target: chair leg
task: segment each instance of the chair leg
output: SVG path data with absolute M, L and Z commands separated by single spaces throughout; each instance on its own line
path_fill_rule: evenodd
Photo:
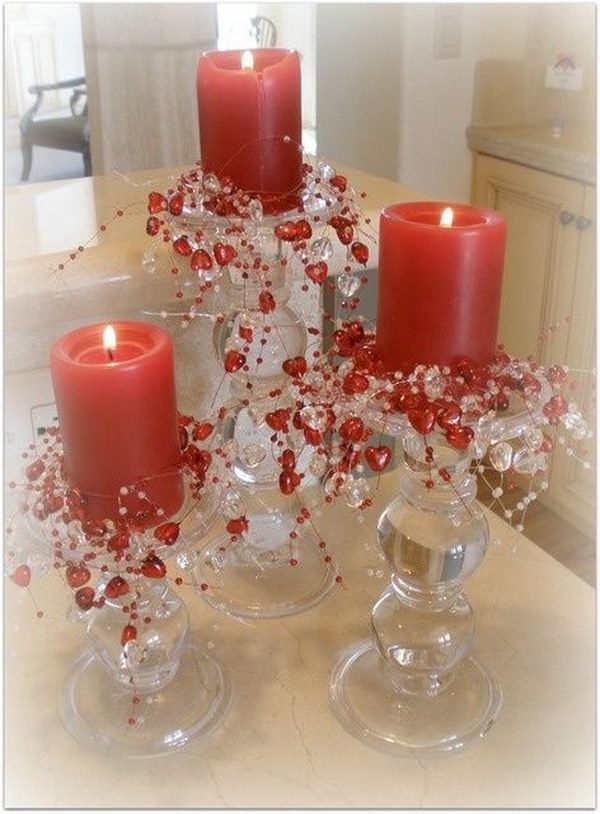
M 91 160 L 91 155 L 89 149 L 83 151 L 84 175 L 88 176 L 92 175 Z
M 31 144 L 25 139 L 21 137 L 21 148 L 23 160 L 23 165 L 21 177 L 21 182 L 27 181 L 29 177 L 32 165 L 32 157 L 33 149 Z

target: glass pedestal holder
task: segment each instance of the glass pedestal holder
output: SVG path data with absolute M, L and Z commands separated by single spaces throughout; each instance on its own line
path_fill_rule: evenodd
M 375 603 L 371 613 L 372 638 L 352 646 L 341 655 L 330 680 L 330 699 L 339 721 L 352 735 L 379 749 L 393 753 L 418 756 L 459 750 L 485 736 L 497 721 L 502 702 L 501 688 L 485 666 L 470 653 L 475 629 L 474 614 L 462 585 L 481 563 L 489 543 L 489 530 L 486 518 L 476 501 L 476 477 L 471 470 L 472 459 L 481 459 L 487 450 L 507 448 L 509 439 L 523 439 L 531 429 L 531 411 L 522 409 L 481 419 L 473 444 L 459 451 L 436 429 L 425 439 L 413 431 L 404 415 L 379 426 L 402 443 L 402 455 L 397 496 L 382 512 L 377 525 L 377 541 L 391 569 L 391 583 Z
M 197 585 L 210 585 L 210 590 L 202 593 L 203 600 L 226 614 L 241 618 L 276 618 L 303 612 L 324 600 L 336 586 L 337 567 L 319 548 L 319 537 L 309 524 L 301 525 L 296 521 L 302 505 L 296 491 L 283 495 L 280 486 L 282 452 L 286 449 L 294 454 L 294 469 L 307 470 L 312 451 L 299 430 L 289 425 L 285 444 L 276 437 L 276 424 L 293 409 L 301 374 L 294 366 L 303 364 L 309 336 L 304 320 L 288 305 L 294 257 L 274 235 L 276 225 L 286 220 L 286 215 L 276 218 L 263 218 L 253 240 L 260 248 L 261 268 L 242 273 L 230 265 L 219 280 L 219 296 L 224 312 L 216 322 L 213 336 L 215 353 L 226 372 L 231 391 L 223 424 L 224 441 L 232 452 L 231 468 L 232 482 L 223 504 L 223 513 L 228 530 L 209 543 L 196 562 L 194 575 Z M 297 484 L 299 490 L 317 482 L 310 475 Z M 238 369 L 228 370 L 230 359 L 245 361 Z
M 24 588 L 33 576 L 46 574 L 53 568 L 65 568 L 66 584 L 74 601 L 67 614 L 68 620 L 86 625 L 86 647 L 70 669 L 60 697 L 60 715 L 67 730 L 78 741 L 104 753 L 132 759 L 166 754 L 209 735 L 222 721 L 230 704 L 230 682 L 219 664 L 192 634 L 187 606 L 172 584 L 181 585 L 183 580 L 168 577 L 166 561 L 172 559 L 184 570 L 193 559 L 193 550 L 218 517 L 222 494 L 222 474 L 216 462 L 201 488 L 196 473 L 180 469 L 185 489 L 184 504 L 172 518 L 159 515 L 150 528 L 125 530 L 114 522 L 67 518 L 60 511 L 38 513 L 29 496 L 32 485 L 23 494 L 24 509 L 19 509 L 9 529 L 20 542 L 8 551 L 12 564 L 21 563 L 8 576 Z M 66 507 L 73 491 L 62 475 L 62 449 L 58 444 L 45 453 L 45 474 L 54 477 L 52 496 L 59 496 Z M 155 488 L 158 477 L 145 479 L 144 484 L 124 488 L 135 494 L 145 487 Z

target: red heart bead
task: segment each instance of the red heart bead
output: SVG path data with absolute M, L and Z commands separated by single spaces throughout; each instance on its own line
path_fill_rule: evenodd
M 318 430 L 306 426 L 303 430 L 303 434 L 306 442 L 312 446 L 318 446 L 322 442 L 323 438 L 322 433 Z
M 431 409 L 427 407 L 410 409 L 407 413 L 407 417 L 412 427 L 418 432 L 423 435 L 430 433 L 434 426 L 436 418 L 435 412 Z
M 234 535 L 238 535 L 244 533 L 248 530 L 249 526 L 249 522 L 245 516 L 239 516 L 241 517 L 231 519 L 227 522 L 226 527 L 226 531 L 230 534 Z
M 77 605 L 83 610 L 89 610 L 93 605 L 95 596 L 95 592 L 93 588 L 89 586 L 85 586 L 76 591 L 74 599 Z
M 274 231 L 276 236 L 281 240 L 291 242 L 297 239 L 297 226 L 295 222 L 291 221 L 285 221 L 285 222 L 276 226 Z
M 554 365 L 554 366 L 549 367 L 545 374 L 548 381 L 554 386 L 559 386 L 565 383 L 567 379 L 567 373 L 562 367 Z
M 369 380 L 364 375 L 357 373 L 349 373 L 343 378 L 342 387 L 346 394 L 355 394 L 361 392 L 365 392 L 369 386 Z
M 354 229 L 352 225 L 345 225 L 335 230 L 338 238 L 343 245 L 347 245 L 351 243 L 354 238 Z
M 306 266 L 305 271 L 306 275 L 314 282 L 321 285 L 328 275 L 328 267 L 327 263 L 323 261 L 320 261 L 315 264 L 310 264 Z
M 224 365 L 226 372 L 231 373 L 238 371 L 246 362 L 246 357 L 237 351 L 233 350 L 230 350 L 225 354 Z
M 193 436 L 194 440 L 200 441 L 205 440 L 210 436 L 214 429 L 214 425 L 209 422 L 202 422 L 195 425 L 193 432 Z
M 193 254 L 193 250 L 186 236 L 182 236 L 173 241 L 173 248 L 176 253 L 182 256 L 189 256 Z
M 259 308 L 261 312 L 266 314 L 274 311 L 276 307 L 276 303 L 274 298 L 270 291 L 264 290 L 260 292 L 258 299 Z
M 169 521 L 156 527 L 154 531 L 154 537 L 160 542 L 165 545 L 170 546 L 176 542 L 180 533 L 180 527 L 178 523 L 171 521 Z
M 128 547 L 130 540 L 130 536 L 129 532 L 125 531 L 120 531 L 111 537 L 107 545 L 107 549 L 110 551 L 121 551 Z
M 169 199 L 168 207 L 169 211 L 172 215 L 177 216 L 181 215 L 184 205 L 184 197 L 182 193 L 177 193 Z
M 354 416 L 345 420 L 339 428 L 339 435 L 345 440 L 355 443 L 362 440 L 364 432 L 364 422 L 358 417 Z
M 286 360 L 282 363 L 282 369 L 286 374 L 296 378 L 301 377 L 307 372 L 308 367 L 306 359 L 301 356 L 297 356 Z
M 347 179 L 342 175 L 334 175 L 330 180 L 331 185 L 337 188 L 341 193 L 345 192 L 347 185 Z
M 369 251 L 366 245 L 359 241 L 354 241 L 351 246 L 351 253 L 358 263 L 365 265 L 367 264 L 369 257 Z
M 296 222 L 296 234 L 297 238 L 302 240 L 309 239 L 312 235 L 312 229 L 309 222 L 304 219 Z
M 41 476 L 45 469 L 44 463 L 39 459 L 37 459 L 28 466 L 26 467 L 25 472 L 26 477 L 30 481 L 35 481 Z
M 216 261 L 220 266 L 224 266 L 231 262 L 237 255 L 237 251 L 232 246 L 228 244 L 216 243 L 213 250 Z
M 287 449 L 282 452 L 281 459 L 281 464 L 284 470 L 294 470 L 296 465 L 296 456 L 292 449 Z
M 190 444 L 185 450 L 182 455 L 183 461 L 200 476 L 206 473 L 212 462 L 212 454 L 207 450 L 202 450 L 193 444 Z
M 558 395 L 551 398 L 543 407 L 543 411 L 546 416 L 550 418 L 558 418 L 568 411 L 568 401 L 562 396 Z
M 31 571 L 28 565 L 22 564 L 17 567 L 14 572 L 10 575 L 10 579 L 16 584 L 20 587 L 26 588 L 30 584 L 31 578 Z
M 161 194 L 154 191 L 149 194 L 148 199 L 148 210 L 151 214 L 155 215 L 162 211 L 165 211 L 167 207 L 167 202 L 165 197 Z
M 290 417 L 291 411 L 289 408 L 281 408 L 267 414 L 266 413 L 265 420 L 269 427 L 276 431 L 287 432 L 288 428 L 288 422 Z
M 455 404 L 449 404 L 449 405 L 440 410 L 437 415 L 437 422 L 442 429 L 447 430 L 460 423 L 462 416 L 462 410 Z
M 66 580 L 70 587 L 75 588 L 79 588 L 86 584 L 90 580 L 91 576 L 89 569 L 82 564 L 75 565 L 71 564 L 66 567 Z
M 208 270 L 213 267 L 213 260 L 206 250 L 202 249 L 194 251 L 190 259 L 190 267 L 193 271 Z
M 122 646 L 124 647 L 127 642 L 133 640 L 137 638 L 137 629 L 132 625 L 127 625 L 123 628 L 120 640 Z
M 454 426 L 448 429 L 446 433 L 446 437 L 449 443 L 457 449 L 462 450 L 466 450 L 474 437 L 474 432 L 470 427 Z
M 279 477 L 279 483 L 281 492 L 285 495 L 291 495 L 300 483 L 301 479 L 298 473 L 287 470 L 282 472 Z
M 111 599 L 115 599 L 128 593 L 130 589 L 128 583 L 121 576 L 114 576 L 106 586 L 104 592 L 105 596 Z
M 374 471 L 379 472 L 386 468 L 391 459 L 392 453 L 391 449 L 387 446 L 380 446 L 376 447 L 370 446 L 365 449 L 365 458 L 370 468 Z
M 155 236 L 159 232 L 161 224 L 160 220 L 156 216 L 152 216 L 148 218 L 146 226 L 146 233 L 150 236 Z
M 141 574 L 146 577 L 152 579 L 161 579 L 166 575 L 167 571 L 165 563 L 158 556 L 151 554 L 142 561 L 140 569 Z
M 249 325 L 240 324 L 238 331 L 239 337 L 248 342 L 252 341 L 253 337 L 253 328 Z

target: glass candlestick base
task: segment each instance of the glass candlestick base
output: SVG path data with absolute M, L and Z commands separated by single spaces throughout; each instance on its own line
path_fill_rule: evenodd
M 396 687 L 390 679 L 385 663 L 374 643 L 368 639 L 346 652 L 334 669 L 330 689 L 330 698 L 339 721 L 352 735 L 374 747 L 394 753 L 425 754 L 458 750 L 483 737 L 496 721 L 502 704 L 502 695 L 499 686 L 473 657 L 467 657 L 462 661 L 450 682 L 433 693 L 411 694 Z
M 78 741 L 105 753 L 131 758 L 150 757 L 169 753 L 212 732 L 221 722 L 230 703 L 230 687 L 218 663 L 198 645 L 192 643 L 184 646 L 176 674 L 165 686 L 150 690 L 139 690 L 133 704 L 131 687 L 118 684 L 91 651 L 87 650 L 76 660 L 66 680 L 60 701 L 60 713 L 65 727 Z
M 344 654 L 333 672 L 329 692 L 337 717 L 349 732 L 372 745 L 393 752 L 419 754 L 455 751 L 484 736 L 497 719 L 503 698 L 497 684 L 470 654 L 474 633 L 474 613 L 463 591 L 463 583 L 481 564 L 489 543 L 489 528 L 485 516 L 475 501 L 476 483 L 470 471 L 471 452 L 454 450 L 443 437 L 430 434 L 428 447 L 410 438 L 404 441 L 404 460 L 400 470 L 399 496 L 384 509 L 377 524 L 378 543 L 391 568 L 391 583 L 378 599 L 371 612 L 372 641 L 359 643 Z M 430 459 L 436 460 L 438 469 L 427 468 Z
M 194 570 L 194 579 L 198 587 L 209 586 L 209 590 L 202 591 L 202 596 L 208 604 L 234 617 L 247 618 L 274 618 L 297 614 L 314 606 L 326 598 L 336 585 L 337 568 L 324 554 L 314 533 L 297 529 L 297 537 L 292 541 L 288 535 L 296 526 L 293 518 L 285 513 L 253 514 L 251 518 L 251 533 L 232 543 L 230 535 L 220 536 L 205 548 Z

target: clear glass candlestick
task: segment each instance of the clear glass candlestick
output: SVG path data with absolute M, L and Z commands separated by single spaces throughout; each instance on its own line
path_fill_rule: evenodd
M 61 717 L 68 731 L 79 741 L 107 753 L 130 757 L 144 757 L 169 753 L 200 737 L 205 737 L 220 724 L 229 704 L 230 690 L 228 681 L 217 661 L 191 637 L 188 611 L 181 597 L 162 580 L 145 579 L 136 584 L 137 610 L 140 618 L 152 619 L 146 624 L 138 625 L 138 636 L 122 645 L 120 638 L 123 627 L 123 606 L 131 596 L 110 600 L 93 614 L 87 625 L 87 648 L 71 667 L 62 692 L 60 706 Z
M 218 518 L 223 488 L 223 469 L 220 458 L 210 452 L 211 444 L 220 447 L 219 427 L 214 427 L 203 449 L 196 448 L 198 460 L 188 457 L 175 468 L 119 488 L 119 503 L 136 496 L 135 513 L 122 504 L 118 516 L 100 520 L 86 516 L 83 496 L 64 476 L 62 443 L 58 429 L 50 428 L 44 437 L 45 453 L 25 469 L 26 482 L 16 495 L 15 510 L 8 527 L 10 546 L 7 552 L 11 579 L 23 588 L 35 577 L 58 571 L 71 602 L 66 619 L 86 626 L 85 648 L 69 672 L 60 700 L 61 717 L 68 731 L 83 744 L 121 757 L 142 757 L 166 754 L 210 733 L 222 721 L 230 701 L 229 681 L 216 660 L 191 634 L 189 615 L 184 600 L 174 588 L 192 580 L 172 575 L 169 560 L 185 572 L 193 563 L 197 544 Z M 159 479 L 172 477 L 175 471 L 181 475 L 186 499 L 176 515 L 170 517 L 147 496 L 157 494 Z M 190 435 L 206 428 L 208 423 L 180 415 L 180 429 L 188 427 Z M 187 430 L 179 435 L 185 455 L 189 438 Z
M 400 472 L 399 495 L 383 512 L 377 526 L 377 540 L 392 570 L 391 583 L 376 602 L 371 614 L 372 639 L 359 644 L 344 653 L 333 672 L 330 694 L 337 717 L 351 733 L 374 746 L 396 752 L 421 753 L 457 750 L 486 734 L 496 721 L 503 699 L 498 685 L 482 664 L 470 654 L 474 631 L 474 613 L 463 591 L 463 583 L 480 564 L 488 546 L 489 534 L 487 521 L 475 501 L 476 485 L 474 476 L 468 472 L 472 454 L 451 449 L 441 437 L 430 445 L 443 477 L 436 472 L 433 482 L 426 486 L 424 446 L 420 438 L 404 441 L 404 459 Z
M 289 304 L 294 257 L 279 240 L 273 240 L 273 231 L 279 220 L 271 217 L 260 224 L 261 259 L 269 266 L 268 278 L 261 269 L 241 273 L 232 266 L 220 279 L 220 298 L 228 307 L 215 326 L 213 338 L 216 356 L 224 366 L 233 399 L 223 423 L 223 438 L 233 453 L 231 462 L 232 486 L 223 509 L 224 521 L 244 521 L 234 533 L 227 531 L 206 546 L 193 569 L 197 586 L 210 586 L 210 590 L 200 591 L 204 600 L 225 613 L 242 618 L 273 618 L 300 613 L 325 599 L 336 585 L 337 568 L 319 547 L 319 538 L 308 523 L 301 527 L 296 521 L 302 506 L 297 493 L 318 481 L 308 472 L 313 450 L 290 421 L 286 434 L 286 447 L 294 451 L 296 470 L 306 473 L 294 494 L 284 495 L 280 490 L 282 445 L 272 421 L 272 415 L 293 410 L 296 396 L 294 365 L 306 365 L 309 333 L 303 319 Z M 228 360 L 245 359 L 236 370 L 228 369 Z

